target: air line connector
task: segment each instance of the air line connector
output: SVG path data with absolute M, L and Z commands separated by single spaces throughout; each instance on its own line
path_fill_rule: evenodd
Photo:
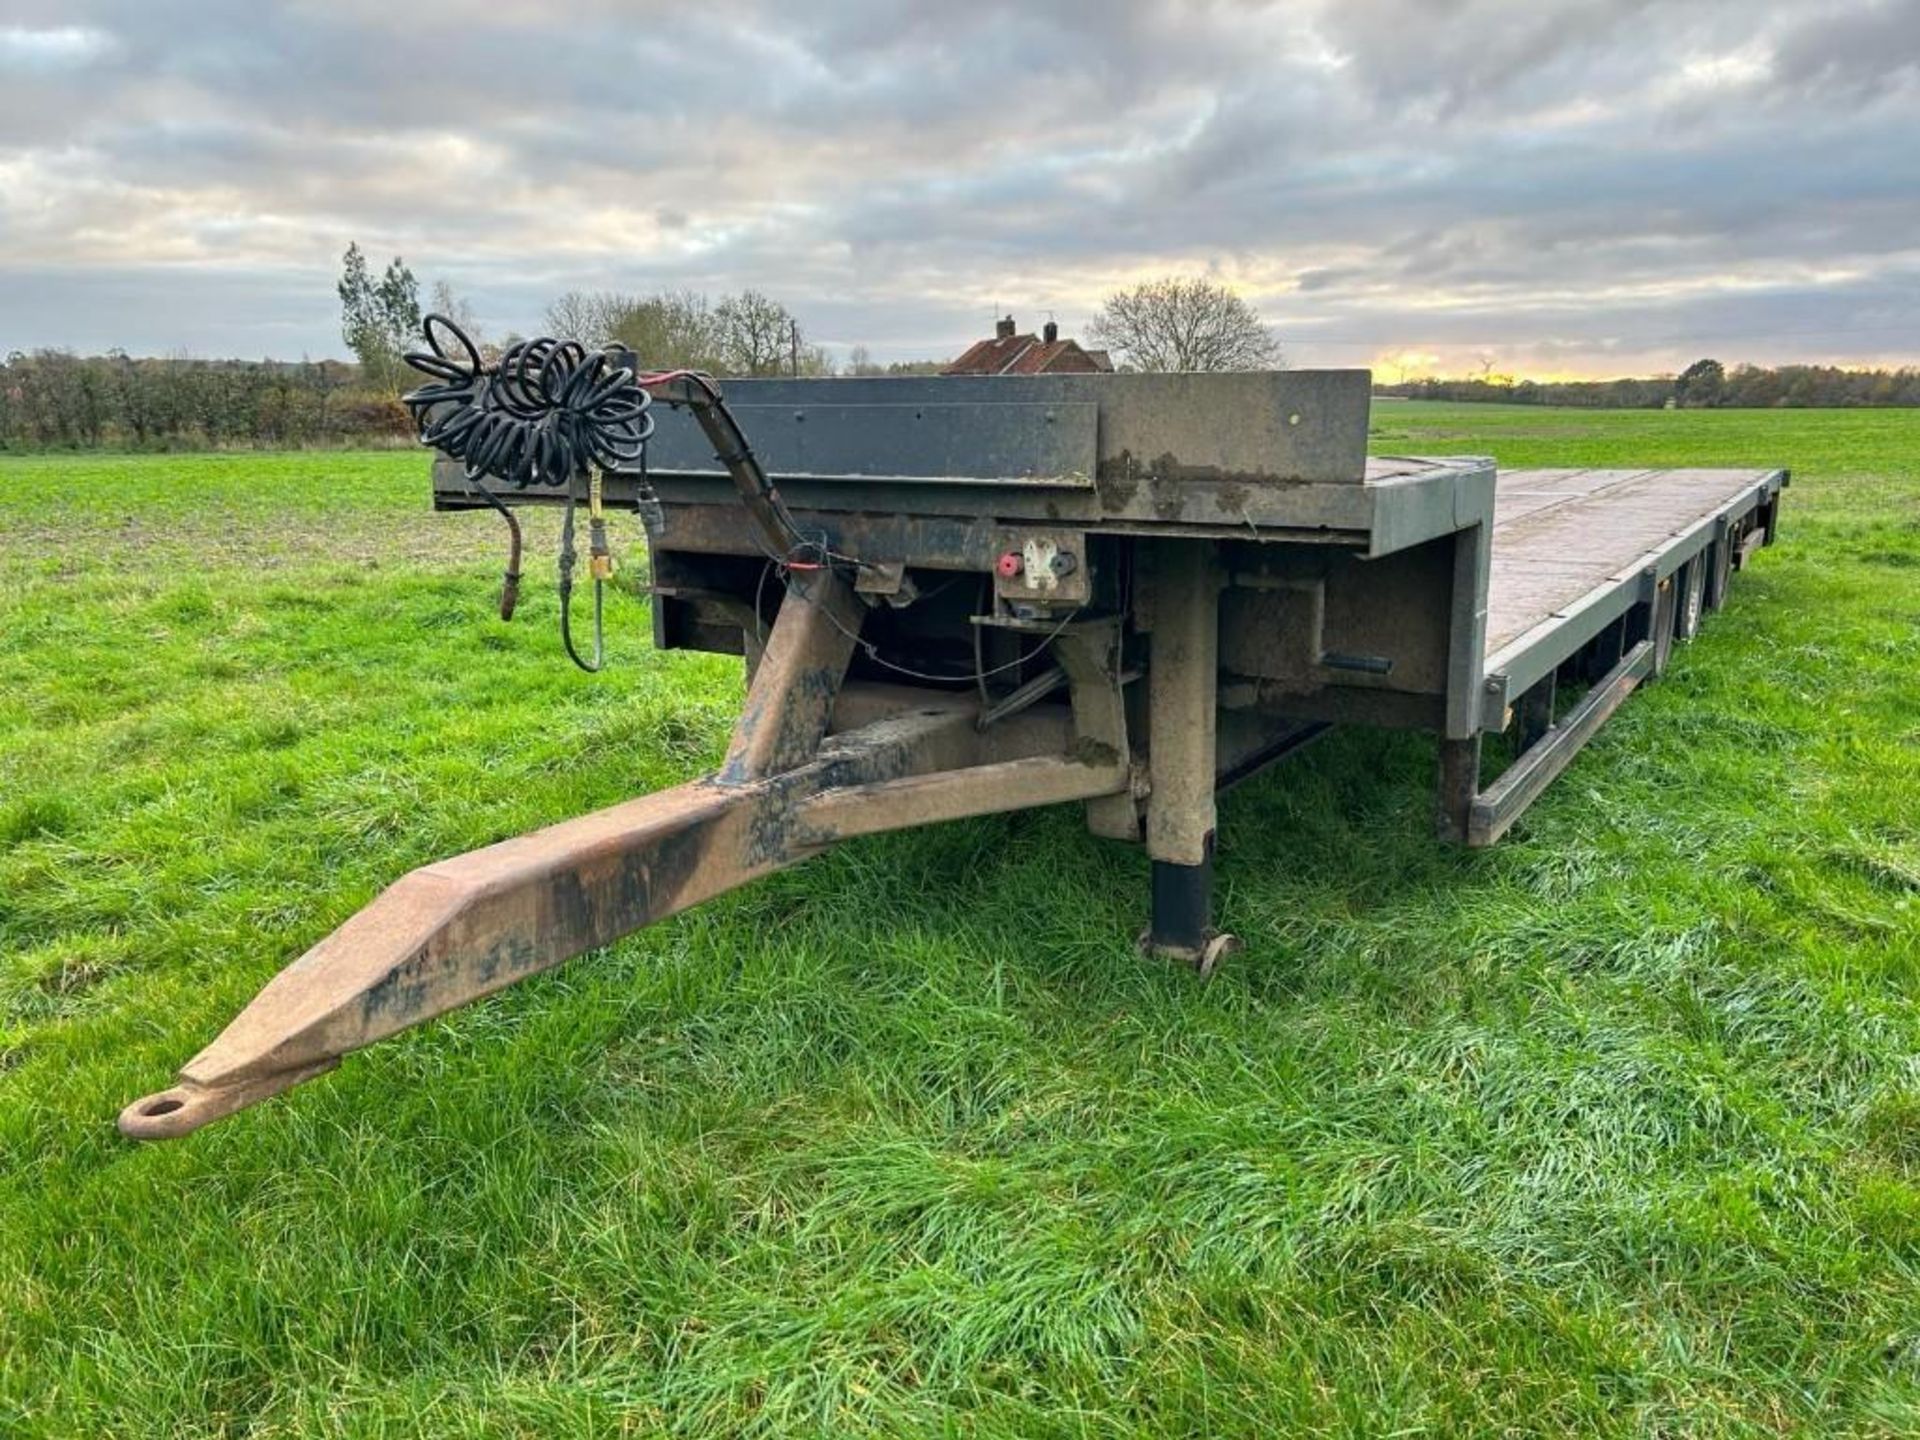
M 589 566 L 591 577 L 597 581 L 605 581 L 613 577 L 615 569 L 614 559 L 608 543 L 605 520 L 595 517 L 589 521 Z
M 615 563 L 608 539 L 603 507 L 603 474 L 597 467 L 591 473 L 589 484 L 589 573 L 596 582 L 603 582 L 613 578 Z

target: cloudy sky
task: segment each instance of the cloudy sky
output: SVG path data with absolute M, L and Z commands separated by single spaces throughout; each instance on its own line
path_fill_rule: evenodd
M 457 287 L 492 331 L 535 329 L 547 299 L 569 288 L 765 290 L 794 308 L 814 340 L 888 359 L 948 355 L 987 330 L 995 307 L 1079 329 L 1111 288 L 1169 272 L 1209 274 L 1236 287 L 1279 329 L 1291 364 L 1600 375 L 1672 368 L 1693 358 L 1867 362 L 1920 360 L 1920 0 L 849 0 L 651 4 L 588 0 L 310 0 L 0 0 L 0 350 L 42 345 L 278 357 L 343 353 L 331 284 L 348 240 Z

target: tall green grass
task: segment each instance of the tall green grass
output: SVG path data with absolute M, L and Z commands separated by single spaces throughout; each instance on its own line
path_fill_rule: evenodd
M 1906 412 L 1641 415 L 1380 405 L 1374 446 L 1384 452 L 1491 451 L 1508 464 L 1792 464 L 1784 531 L 1665 679 L 1633 700 L 1501 849 L 1468 856 L 1428 838 L 1431 741 L 1344 731 L 1224 804 L 1221 917 L 1249 943 L 1208 987 L 1135 955 L 1146 863 L 1058 812 L 972 822 L 858 843 L 349 1060 L 337 1074 L 171 1146 L 128 1146 L 111 1121 L 215 1033 L 274 971 L 411 866 L 698 773 L 718 755 L 740 690 L 737 664 L 647 650 L 644 601 L 618 598 L 610 672 L 591 680 L 559 660 L 547 587 L 505 628 L 487 610 L 499 563 L 487 519 L 424 515 L 424 461 L 398 455 L 0 459 L 0 1432 L 34 1435 L 581 1434 L 1906 1434 L 1920 1417 L 1920 419 Z

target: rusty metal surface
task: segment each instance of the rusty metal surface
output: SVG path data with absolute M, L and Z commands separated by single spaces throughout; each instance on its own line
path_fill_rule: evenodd
M 1192 528 L 1330 536 L 1380 555 L 1450 532 L 1491 512 L 1492 463 L 1474 459 L 1368 461 L 1365 452 L 1369 392 L 1365 371 L 1298 371 L 1216 375 L 1092 375 L 733 381 L 726 391 L 791 508 L 829 526 L 834 516 L 936 516 L 962 524 L 987 519 L 1130 527 L 1149 534 Z M 698 512 L 732 505 L 735 497 L 708 437 L 692 417 L 662 408 L 644 475 L 614 475 L 608 482 L 611 503 L 638 504 L 648 494 L 655 543 L 692 551 L 715 548 Z M 436 469 L 436 502 L 447 509 L 478 505 L 455 465 Z M 527 492 L 506 497 L 518 503 L 551 503 L 553 497 Z M 910 560 L 917 554 L 879 547 L 874 558 Z
M 133 1139 L 180 1136 L 333 1068 L 342 1055 L 451 1010 L 764 875 L 800 862 L 852 835 L 1124 791 L 1130 768 L 1112 754 L 1049 753 L 1062 731 L 1049 717 L 1018 717 L 982 736 L 971 707 L 932 696 L 904 711 L 882 703 L 878 718 L 827 739 L 809 762 L 784 773 L 743 781 L 700 780 L 415 870 L 273 979 L 217 1039 L 182 1067 L 177 1085 L 126 1107 L 119 1128 Z
M 781 492 L 802 524 L 851 539 L 857 527 L 892 517 L 937 520 L 961 529 L 987 521 L 1059 523 L 1147 535 L 1210 529 L 1227 535 L 1274 532 L 1275 538 L 1326 538 L 1378 554 L 1451 529 L 1460 500 L 1452 491 L 1465 472 L 1439 467 L 1424 481 L 1386 494 L 1361 482 L 1288 482 L 1257 477 L 1224 478 L 1174 473 L 1099 478 L 1091 489 L 1024 484 L 980 485 L 928 479 L 906 482 L 780 476 Z M 737 532 L 729 538 L 724 527 L 737 521 L 732 486 L 719 476 L 653 476 L 646 483 L 657 504 L 648 535 L 671 548 L 745 554 Z M 456 467 L 442 462 L 435 470 L 435 504 L 444 510 L 481 509 Z M 617 475 L 607 481 L 608 504 L 619 509 L 638 509 L 642 490 L 637 477 Z M 1410 522 L 1397 528 L 1390 544 L 1375 526 L 1390 501 L 1401 512 L 1421 514 L 1424 534 Z M 553 505 L 565 498 L 531 490 L 501 497 L 512 504 Z M 1432 503 L 1420 508 L 1410 503 L 1425 491 Z
M 855 835 L 1032 805 L 1131 793 L 1133 767 L 1107 728 L 1085 735 L 1055 715 L 1020 715 L 983 732 L 972 699 L 900 687 L 857 700 L 841 685 L 863 612 L 844 578 L 823 569 L 799 578 L 776 619 L 722 770 L 713 776 L 417 870 L 401 880 L 275 978 L 216 1040 L 186 1064 L 175 1087 L 130 1104 L 119 1119 L 123 1134 L 147 1140 L 182 1135 L 332 1068 L 341 1055 L 455 1008 Z
M 726 788 L 699 781 L 411 872 L 275 978 L 222 1034 L 183 1067 L 176 1087 L 128 1106 L 119 1123 L 124 1134 L 145 1140 L 184 1134 L 332 1066 L 343 1054 L 475 999 L 800 857 L 749 843 L 754 818 L 768 810 L 773 784 Z
M 829 569 L 795 577 L 760 657 L 718 779 L 727 784 L 746 783 L 796 767 L 814 754 L 825 734 L 861 626 L 863 610 L 848 581 Z
M 802 835 L 825 844 L 857 836 L 1005 811 L 1124 794 L 1131 785 L 1131 770 L 1121 757 L 1109 753 L 1090 756 L 1041 756 L 831 790 L 810 797 L 799 804 L 796 818 Z
M 1208 862 L 1215 824 L 1217 682 L 1219 669 L 1219 598 L 1226 578 L 1213 542 L 1162 540 L 1153 544 L 1146 579 L 1153 599 L 1148 672 L 1150 789 L 1145 843 L 1152 859 L 1190 867 Z
M 179 1136 L 329 1069 L 343 1055 L 768 873 L 809 857 L 848 834 L 1126 791 L 1132 781 L 1127 756 L 1086 736 L 1058 754 L 1058 726 L 1020 716 L 983 734 L 975 722 L 978 707 L 935 692 L 903 708 L 883 702 L 864 726 L 828 735 L 834 721 L 852 718 L 840 699 L 846 662 L 859 628 L 860 606 L 845 578 L 824 569 L 800 578 L 782 606 L 719 774 L 417 870 L 400 881 L 275 978 L 215 1041 L 182 1068 L 177 1086 L 129 1105 L 119 1118 L 123 1134 L 144 1140 Z
M 1062 635 L 1053 648 L 1068 680 L 1076 742 L 1083 753 L 1095 747 L 1126 763 L 1134 758 L 1129 731 L 1121 651 L 1123 627 L 1117 618 Z M 1139 809 L 1130 787 L 1126 791 L 1088 799 L 1087 815 L 1090 832 L 1106 838 L 1134 841 L 1140 837 Z
M 1437 748 L 1437 777 L 1435 799 L 1436 832 L 1440 839 L 1457 844 L 1467 842 L 1474 803 L 1478 795 L 1483 739 L 1477 734 L 1466 738 L 1441 738 Z

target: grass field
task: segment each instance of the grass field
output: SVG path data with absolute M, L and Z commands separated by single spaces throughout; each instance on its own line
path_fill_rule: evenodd
M 1634 699 L 1501 849 L 1469 856 L 1429 839 L 1431 741 L 1345 732 L 1229 799 L 1222 814 L 1222 919 L 1249 943 L 1209 987 L 1134 954 L 1147 866 L 1061 812 L 975 822 L 856 844 L 349 1060 L 339 1073 L 175 1144 L 137 1148 L 113 1131 L 119 1106 L 162 1085 L 278 968 L 412 866 L 700 772 L 719 754 L 741 686 L 736 663 L 648 651 L 643 601 L 619 597 L 609 674 L 578 675 L 557 654 L 544 529 L 521 621 L 488 614 L 499 562 L 490 520 L 424 514 L 425 460 L 411 455 L 0 458 L 0 1425 L 6 1435 L 851 1435 L 1914 1434 L 1920 1409 L 1920 413 L 1595 413 L 1396 404 L 1375 410 L 1382 452 L 1491 451 L 1507 464 L 1791 464 L 1784 529 L 1663 682 Z

